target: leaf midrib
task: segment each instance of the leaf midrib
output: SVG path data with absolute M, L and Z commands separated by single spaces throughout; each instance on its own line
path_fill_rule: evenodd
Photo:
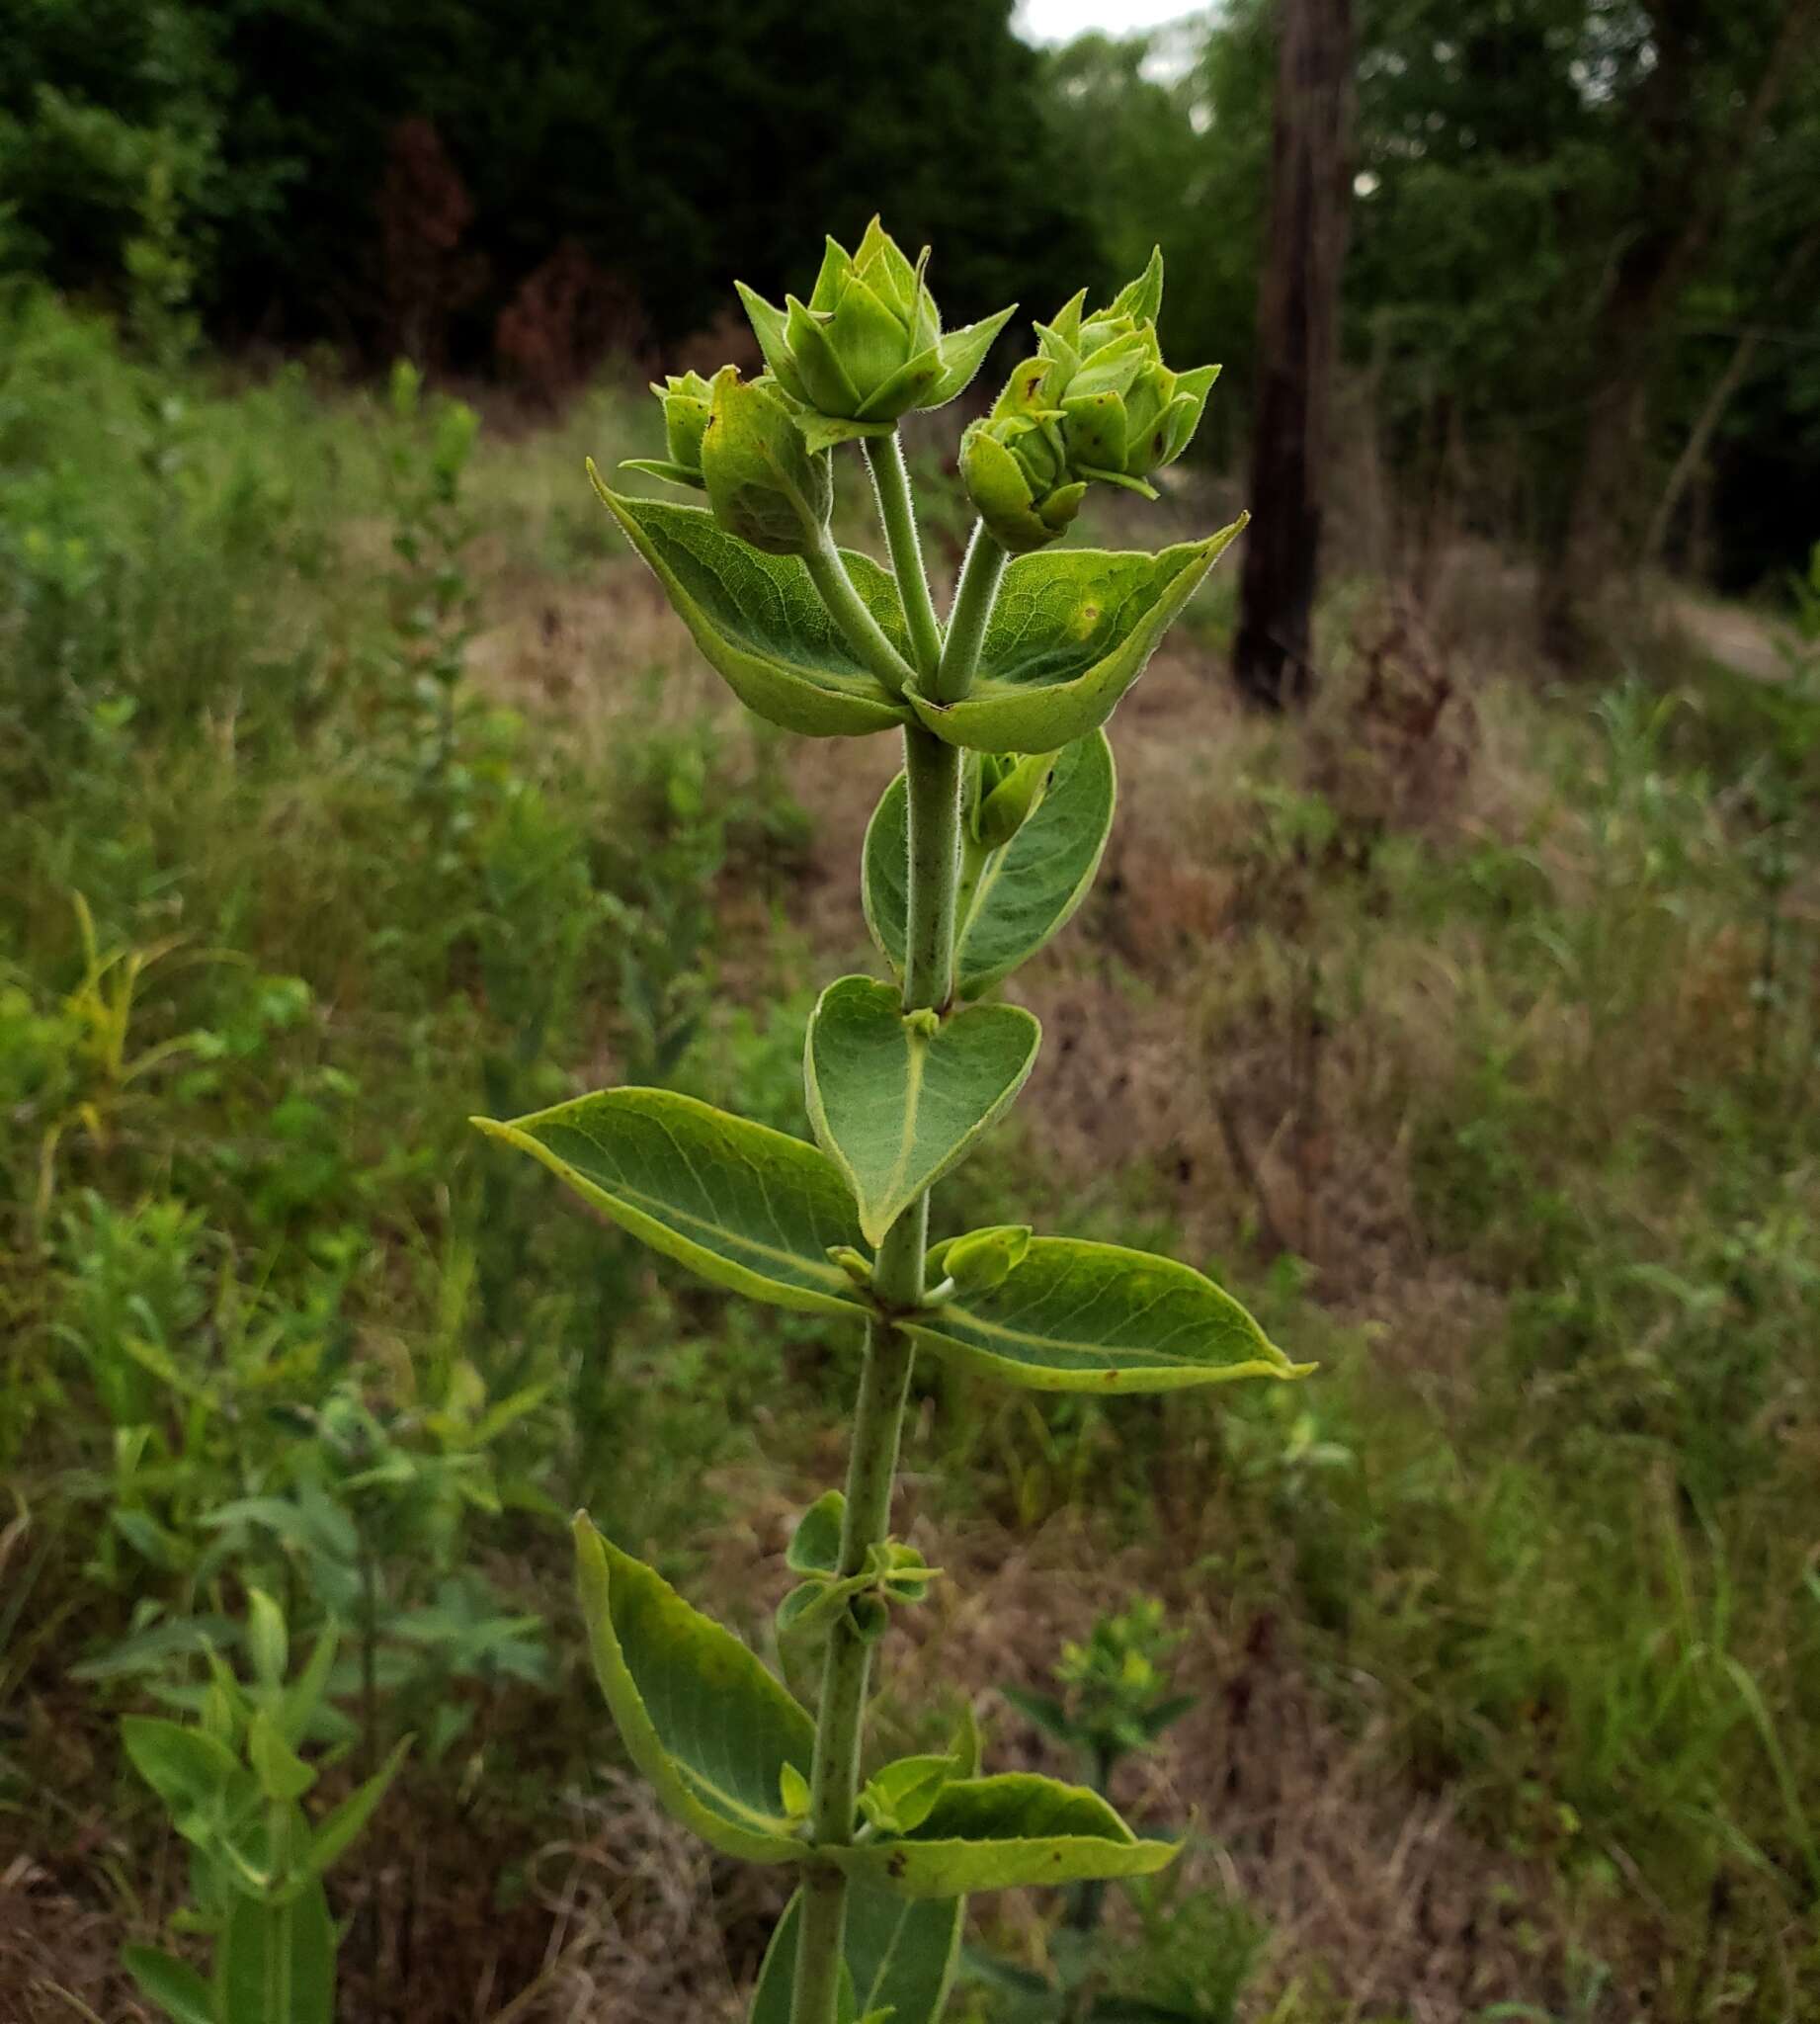
M 946 1303 L 928 1311 L 937 1323 L 943 1315 L 952 1315 L 970 1330 L 988 1338 L 1018 1343 L 1029 1347 L 1078 1355 L 1119 1359 L 1126 1369 L 1142 1363 L 1171 1368 L 1208 1368 L 1208 1360 L 1160 1349 L 1133 1345 L 1128 1347 L 1076 1340 L 1049 1334 L 1029 1333 L 1005 1324 L 987 1321 L 957 1303 Z
M 684 1223 L 723 1238 L 730 1247 L 742 1247 L 751 1255 L 793 1267 L 817 1286 L 843 1293 L 849 1283 L 839 1269 L 745 1234 L 665 1198 L 645 1193 L 631 1185 L 618 1180 L 611 1184 L 597 1175 L 587 1173 L 571 1160 L 564 1162 L 607 1197 L 620 1201 L 658 1223 Z M 695 1169 L 690 1155 L 673 1135 L 666 1134 L 680 1158 L 694 1177 Z M 564 1156 L 549 1146 L 557 1158 Z M 584 1138 L 577 1127 L 568 1127 Z M 598 1147 L 599 1139 L 589 1139 Z
M 916 1139 L 916 1125 L 925 1079 L 927 1054 L 932 1044 L 928 1037 L 905 1025 L 901 1029 L 907 1049 L 906 1080 L 898 1153 L 888 1173 L 879 1206 L 895 1202 L 904 1194 Z

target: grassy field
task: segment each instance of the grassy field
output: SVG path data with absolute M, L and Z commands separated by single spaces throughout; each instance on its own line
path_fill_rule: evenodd
M 0 358 L 0 2019 L 140 2018 L 116 1957 L 182 1899 L 182 1856 L 118 1747 L 121 1713 L 196 1704 L 205 1643 L 233 1649 L 252 1585 L 350 1632 L 335 1686 L 349 1779 L 408 1731 L 417 1741 L 373 1834 L 336 1875 L 350 2018 L 734 2018 L 780 1900 L 770 1882 L 703 1858 L 627 1775 L 581 1656 L 561 1517 L 580 1503 L 764 1645 L 791 1519 L 832 1475 L 857 1347 L 838 1328 L 726 1304 L 580 1217 L 530 1164 L 491 1157 L 464 1125 L 617 1081 L 664 1081 L 799 1132 L 801 1029 L 815 980 L 872 963 L 852 872 L 889 744 L 787 746 L 718 688 L 591 497 L 580 464 L 655 449 L 655 406 L 610 388 L 554 420 L 468 412 L 414 385 L 348 387 L 298 365 L 246 381 L 129 365 L 104 329 L 31 295 L 5 305 Z M 1067 1764 L 985 1681 L 997 1669 L 1043 1688 L 1062 1645 L 1138 1593 L 1164 1603 L 1190 1713 L 1122 1773 L 1138 1818 L 1193 1839 L 1165 1888 L 1110 1906 L 1107 1974 L 1136 1996 L 1174 1976 L 1216 2020 L 1749 2020 L 1820 2015 L 1820 1455 L 1814 775 L 1820 706 L 1616 614 L 1610 666 L 1560 687 L 1527 657 L 1521 568 L 1462 543 L 1421 612 L 1363 568 L 1332 581 L 1322 622 L 1326 694 L 1308 722 L 1268 727 L 1237 714 L 1223 672 L 1235 573 L 1216 579 L 1115 721 L 1121 814 L 1097 892 L 1018 987 L 1046 1027 L 1029 1128 L 1014 1117 L 945 1204 L 1178 1249 L 1238 1289 L 1316 1377 L 1230 1397 L 1055 1402 L 921 1376 L 901 1528 L 957 1578 L 892 1650 L 884 1706 L 973 1702 L 999 1761 Z M 1056 1906 L 1011 1897 L 980 1902 L 979 1941 L 1031 1966 L 1054 1950 Z M 950 488 L 931 530 L 951 565 L 965 524 Z M 966 1986 L 956 2018 L 1010 2018 L 1000 1995 Z M 1184 490 L 1168 513 L 1200 530 L 1220 503 Z

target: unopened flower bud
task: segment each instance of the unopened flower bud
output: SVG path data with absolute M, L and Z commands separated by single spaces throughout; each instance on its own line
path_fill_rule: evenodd
M 940 1260 L 940 1270 L 953 1284 L 953 1292 L 960 1295 L 989 1292 L 999 1287 L 1024 1260 L 1033 1236 L 1030 1225 L 1001 1225 L 971 1231 L 948 1244 Z
M 869 1294 L 872 1286 L 873 1262 L 854 1245 L 835 1245 L 827 1248 L 827 1256 L 830 1262 L 843 1271 L 854 1285 Z
M 883 434 L 910 409 L 941 407 L 968 385 L 1012 309 L 944 336 L 937 304 L 926 283 L 927 248 L 914 267 L 875 216 L 853 256 L 831 238 L 809 301 L 787 295 L 782 311 L 741 283 L 738 289 L 772 375 L 787 394 L 822 420 L 808 424 L 808 439 L 818 448 L 849 436 Z
M 1013 553 L 1029 552 L 1052 542 L 1074 518 L 1087 486 L 1069 470 L 1060 409 L 1049 405 L 1049 384 L 1061 370 L 1055 362 L 1040 358 L 1025 362 L 1012 376 L 987 419 L 970 425 L 962 437 L 959 460 L 961 476 L 973 504 L 996 541 Z
M 787 405 L 760 381 L 742 382 L 735 367 L 721 369 L 712 382 L 710 411 L 701 443 L 701 470 L 718 524 L 768 553 L 801 554 L 825 542 L 834 493 L 827 453 L 811 453 Z
M 667 454 L 665 460 L 625 460 L 622 467 L 638 470 L 701 490 L 704 483 L 701 467 L 702 446 L 711 409 L 712 389 L 709 382 L 693 370 L 680 376 L 669 376 L 663 384 L 652 382 L 651 390 L 658 398 L 664 414 Z
M 1219 369 L 1212 365 L 1177 375 L 1163 363 L 1155 326 L 1163 292 L 1163 262 L 1158 250 L 1142 275 L 1127 285 L 1104 310 L 1085 311 L 1085 293 L 1076 295 L 1049 325 L 1037 325 L 1042 356 L 1051 368 L 1043 389 L 1045 401 L 1058 411 L 1060 434 L 1071 473 L 1109 482 L 1155 497 L 1147 477 L 1181 458 L 1197 429 Z
M 998 779 L 989 785 L 983 777 L 974 826 L 979 843 L 993 851 L 1007 844 L 1034 811 L 1047 789 L 1058 755 L 1052 752 L 1020 757 L 1005 767 Z

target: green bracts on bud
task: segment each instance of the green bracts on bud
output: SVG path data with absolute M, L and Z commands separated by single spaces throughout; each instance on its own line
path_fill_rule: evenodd
M 703 439 L 710 416 L 713 388 L 700 374 L 691 371 L 680 376 L 668 376 L 663 384 L 652 382 L 651 390 L 658 398 L 664 414 L 667 455 L 665 460 L 624 460 L 621 467 L 642 471 L 698 490 L 704 487 L 702 465 Z
M 1050 325 L 1036 325 L 1045 352 L 1061 347 L 1082 360 L 1144 325 L 1154 326 L 1160 313 L 1164 285 L 1164 265 L 1160 248 L 1154 248 L 1144 272 L 1124 286 L 1105 309 L 1089 312 L 1085 310 L 1086 293 L 1084 289 L 1071 298 Z
M 701 471 L 717 524 L 767 553 L 799 556 L 824 547 L 833 499 L 832 476 L 826 452 L 811 452 L 787 406 L 761 381 L 742 382 L 735 367 L 722 368 L 712 382 L 710 408 L 701 443 Z
M 1158 248 L 1142 274 L 1126 285 L 1104 310 L 1086 312 L 1084 291 L 1071 299 L 1049 325 L 1037 325 L 1041 354 L 1054 368 L 1044 391 L 1057 408 L 1070 468 L 1080 476 L 1116 483 L 1154 497 L 1147 475 L 1179 460 L 1197 429 L 1220 368 L 1211 365 L 1177 375 L 1164 364 L 1156 331 L 1164 285 L 1164 263 Z
M 772 375 L 788 397 L 810 412 L 804 432 L 817 450 L 849 437 L 885 434 L 905 412 L 942 406 L 966 388 L 1012 309 L 944 336 L 937 304 L 926 283 L 927 247 L 914 266 L 874 216 L 853 256 L 831 238 L 808 303 L 788 295 L 782 311 L 743 284 L 736 284 Z
M 1164 366 L 1154 329 L 1147 326 L 1105 346 L 1061 381 L 1059 426 L 1071 469 L 1083 477 L 1116 483 L 1155 497 L 1147 474 L 1177 461 L 1191 442 L 1219 369 L 1213 365 L 1179 375 Z

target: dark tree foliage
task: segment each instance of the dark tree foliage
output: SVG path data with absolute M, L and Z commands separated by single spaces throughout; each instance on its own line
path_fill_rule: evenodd
M 455 356 L 482 359 L 498 312 L 525 279 L 566 241 L 629 289 L 657 339 L 702 326 L 722 304 L 728 272 L 772 293 L 812 280 L 822 228 L 857 236 L 876 209 L 901 238 L 943 245 L 942 298 L 961 317 L 1023 293 L 1049 307 L 1093 249 L 1038 104 L 1038 57 L 1011 34 L 1011 0 L 849 0 L 835 8 L 785 0 L 574 0 L 558 8 L 496 0 L 25 0 L 30 34 L 0 44 L 0 115 L 64 170 L 18 185 L 10 244 L 64 285 L 106 284 L 130 229 L 137 164 L 122 148 L 92 202 L 65 136 L 41 118 L 44 89 L 137 134 L 186 121 L 199 167 L 191 179 L 212 242 L 202 285 L 219 330 L 378 344 L 386 322 L 380 203 L 392 141 L 405 122 L 429 122 L 472 205 L 452 310 Z

